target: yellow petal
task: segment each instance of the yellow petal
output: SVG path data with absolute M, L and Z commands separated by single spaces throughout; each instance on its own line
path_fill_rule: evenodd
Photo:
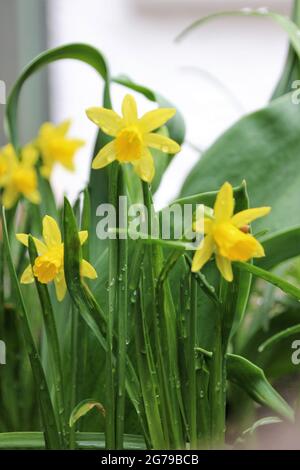
M 227 220 L 232 216 L 234 208 L 234 204 L 233 191 L 231 184 L 225 182 L 219 191 L 216 200 L 214 207 L 214 213 L 215 219 L 219 222 Z
M 101 128 L 104 133 L 115 137 L 122 128 L 124 124 L 122 118 L 114 111 L 109 109 L 93 107 L 86 110 L 86 113 L 89 119 Z
M 82 277 L 86 277 L 90 279 L 94 279 L 98 278 L 97 273 L 93 266 L 85 260 L 82 260 L 81 262 L 80 273 Z
M 233 278 L 232 266 L 230 260 L 227 259 L 219 255 L 216 255 L 216 262 L 217 266 L 223 277 L 226 281 L 231 282 L 232 282 Z
M 88 231 L 86 230 L 84 231 L 80 231 L 78 234 L 81 246 L 82 245 L 83 245 L 88 238 Z
M 192 272 L 196 272 L 199 271 L 210 258 L 213 252 L 214 246 L 213 238 L 211 235 L 207 235 L 201 242 L 193 258 L 192 267 Z
M 38 190 L 36 190 L 31 192 L 27 194 L 26 193 L 26 198 L 31 202 L 35 204 L 39 204 L 41 200 L 40 194 Z
M 63 136 L 65 136 L 68 132 L 71 126 L 71 119 L 66 119 L 68 120 L 65 120 L 56 127 L 56 131 Z
M 4 190 L 2 198 L 2 202 L 3 206 L 7 209 L 9 209 L 13 207 L 17 201 L 19 197 L 19 193 L 17 192 L 13 186 L 7 186 Z
M 137 108 L 135 99 L 132 95 L 128 94 L 124 97 L 122 105 L 122 112 L 124 120 L 125 125 L 128 126 L 135 124 L 138 118 L 137 112 Z
M 149 183 L 153 180 L 155 173 L 155 169 L 153 157 L 150 151 L 146 148 L 145 148 L 140 159 L 132 162 L 135 171 L 142 180 Z
M 172 154 L 176 153 L 180 151 L 180 147 L 178 143 L 171 139 L 167 137 L 157 134 L 153 133 L 150 133 L 143 136 L 144 144 L 147 146 L 160 150 L 165 153 L 169 153 Z
M 39 154 L 37 150 L 33 145 L 29 144 L 22 149 L 22 162 L 27 166 L 32 167 L 37 162 Z
M 53 247 L 61 244 L 62 240 L 61 239 L 61 233 L 57 223 L 53 218 L 47 215 L 43 218 L 43 237 L 47 246 L 49 247 Z
M 38 239 L 34 237 L 33 238 L 34 242 L 37 250 L 39 254 L 42 254 L 46 252 L 47 250 L 47 248 L 45 244 Z M 16 239 L 21 243 L 27 247 L 28 247 L 28 236 L 27 234 L 19 233 L 21 234 L 16 234 Z
M 239 228 L 245 225 L 249 224 L 256 219 L 262 217 L 266 215 L 270 212 L 271 208 L 269 207 L 261 207 L 259 208 L 253 208 L 245 210 L 242 211 L 236 214 L 232 217 L 231 221 L 235 226 Z
M 64 272 L 62 269 L 55 278 L 54 281 L 55 286 L 56 294 L 58 301 L 62 301 L 64 299 L 67 289 Z
M 204 218 L 203 224 L 201 220 L 199 220 L 195 221 L 193 225 L 193 229 L 195 232 L 207 234 L 211 231 L 213 222 L 212 219 L 206 218 Z
M 111 163 L 116 159 L 115 144 L 115 140 L 113 140 L 113 141 L 104 146 L 96 156 L 93 161 L 92 164 L 92 168 L 95 169 L 100 169 L 106 166 Z
M 26 269 L 24 271 L 21 277 L 20 282 L 23 284 L 29 284 L 34 282 L 34 276 L 32 270 L 32 266 L 30 265 L 28 265 Z
M 150 111 L 144 114 L 138 122 L 138 127 L 142 133 L 148 133 L 159 128 L 175 115 L 176 110 L 172 108 L 160 108 L 155 110 Z

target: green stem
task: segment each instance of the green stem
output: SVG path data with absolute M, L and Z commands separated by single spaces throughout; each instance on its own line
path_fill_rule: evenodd
M 224 391 L 225 387 L 224 378 L 224 371 L 225 367 L 224 362 L 224 358 L 222 342 L 222 320 L 221 309 L 216 309 L 216 317 L 213 354 L 210 364 L 211 364 L 210 371 L 209 396 L 211 411 L 211 430 L 212 444 L 214 448 L 220 448 L 224 445 L 225 423 L 225 406 Z
M 79 314 L 76 307 L 74 305 L 71 310 L 72 317 L 71 320 L 71 374 L 70 397 L 70 405 L 69 409 L 71 413 L 77 403 L 77 368 L 78 360 L 77 356 L 78 350 L 78 318 Z M 69 445 L 70 449 L 76 449 L 76 425 L 73 425 L 70 430 Z
M 64 393 L 63 375 L 62 370 L 61 358 L 59 341 L 57 332 L 55 319 L 53 310 L 48 290 L 45 284 L 41 284 L 35 277 L 35 282 L 41 304 L 47 339 L 47 341 L 50 353 L 51 362 L 50 362 L 53 375 L 53 379 L 55 388 L 55 397 L 57 404 L 58 421 L 62 434 L 65 448 L 67 445 L 67 432 L 66 415 Z M 34 242 L 31 236 L 29 236 L 29 253 L 32 267 L 38 254 Z
M 106 366 L 106 385 L 107 389 L 106 404 L 106 424 L 105 428 L 106 442 L 106 448 L 112 450 L 116 448 L 116 435 L 115 431 L 116 421 L 116 411 L 115 402 L 116 398 L 115 385 L 115 369 L 113 365 L 113 342 L 114 320 L 117 313 L 117 298 L 116 281 L 118 274 L 118 239 L 109 239 L 109 309 L 107 321 L 107 343 Z M 109 203 L 115 207 L 117 214 L 118 196 L 118 177 L 119 167 L 117 161 L 109 166 Z
M 119 253 L 118 294 L 118 299 L 117 332 L 118 338 L 117 361 L 117 383 L 116 418 L 116 443 L 117 449 L 123 449 L 124 445 L 124 430 L 125 408 L 125 390 L 126 368 L 127 340 L 128 303 L 128 273 L 128 245 L 127 234 L 124 239 L 120 238 L 119 241 Z M 119 195 L 123 195 L 126 193 L 125 186 L 124 175 L 122 171 L 120 174 Z
M 195 276 L 191 274 L 191 306 L 189 322 L 189 355 L 188 373 L 189 381 L 189 423 L 190 445 L 190 449 L 197 449 L 197 398 L 196 375 L 196 353 L 195 349 L 196 345 L 197 319 L 197 281 Z

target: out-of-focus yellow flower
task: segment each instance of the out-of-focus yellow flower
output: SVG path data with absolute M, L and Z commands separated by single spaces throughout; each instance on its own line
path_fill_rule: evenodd
M 212 217 L 204 217 L 204 234 L 206 235 L 200 244 L 194 256 L 192 266 L 192 271 L 195 272 L 201 269 L 214 252 L 217 266 L 223 277 L 230 283 L 233 279 L 232 266 L 231 261 L 246 261 L 254 257 L 261 257 L 265 255 L 262 245 L 250 234 L 245 232 L 247 227 L 253 220 L 266 215 L 270 212 L 271 208 L 267 207 L 254 208 L 245 210 L 233 215 L 234 207 L 233 188 L 227 181 L 221 188 L 217 196 Z M 201 221 L 196 221 L 194 229 L 200 231 L 202 226 Z
M 36 204 L 40 203 L 40 195 L 38 189 L 38 180 L 35 168 L 35 164 L 38 158 L 38 151 L 30 144 L 24 147 L 21 152 L 20 158 L 19 160 L 12 145 L 8 144 L 0 150 L 0 188 L 3 188 L 2 203 L 5 208 L 9 209 L 13 207 L 21 195 L 25 197 L 30 201 Z
M 153 158 L 149 148 L 158 149 L 165 153 L 174 154 L 180 151 L 180 146 L 172 139 L 152 132 L 159 128 L 175 115 L 176 110 L 171 108 L 160 108 L 146 113 L 140 119 L 138 116 L 136 102 L 133 96 L 128 94 L 124 98 L 122 105 L 122 116 L 119 116 L 115 111 L 104 108 L 90 108 L 86 111 L 88 118 L 101 128 L 104 133 L 116 138 L 102 148 L 93 161 L 92 166 L 93 170 L 102 168 L 116 160 L 122 163 L 126 163 L 131 162 L 135 171 L 142 180 L 146 182 L 151 182 L 155 174 L 155 170 Z
M 49 122 L 44 123 L 41 127 L 35 143 L 41 155 L 43 162 L 41 169 L 42 175 L 46 178 L 50 177 L 54 164 L 59 163 L 67 169 L 71 171 L 75 171 L 74 162 L 74 157 L 77 150 L 85 144 L 83 140 L 66 137 L 72 121 L 67 120 L 57 126 L 55 126 Z
M 44 243 L 38 239 L 33 237 L 39 255 L 36 259 L 33 268 L 30 265 L 26 268 L 21 277 L 21 283 L 26 284 L 32 283 L 35 277 L 42 283 L 46 284 L 54 280 L 56 292 L 58 301 L 62 301 L 66 293 L 66 284 L 64 270 L 64 244 L 63 244 L 60 230 L 55 220 L 51 217 L 47 215 L 43 218 L 43 233 Z M 85 260 L 82 260 L 80 269 L 81 271 L 81 276 L 93 279 L 97 278 L 97 274 L 92 265 Z M 16 238 L 28 248 L 28 234 L 17 234 Z M 88 231 L 81 231 L 78 234 L 82 245 L 88 238 Z

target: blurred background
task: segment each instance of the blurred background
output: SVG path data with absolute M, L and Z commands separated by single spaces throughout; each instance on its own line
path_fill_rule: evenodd
M 177 195 L 182 181 L 200 155 L 222 132 L 243 115 L 265 105 L 274 88 L 283 67 L 288 44 L 287 37 L 279 27 L 266 18 L 256 17 L 221 18 L 207 24 L 191 34 L 180 43 L 174 43 L 175 37 L 189 24 L 200 17 L 218 11 L 245 8 L 268 8 L 289 16 L 292 2 L 287 0 L 234 0 L 32 0 L 0 0 L 0 80 L 4 81 L 8 92 L 22 69 L 32 58 L 45 49 L 72 42 L 87 42 L 99 48 L 107 58 L 113 75 L 126 74 L 139 83 L 154 89 L 174 103 L 183 113 L 187 127 L 187 142 L 180 153 L 172 162 L 156 195 L 157 206 L 162 207 Z M 69 117 L 73 118 L 72 135 L 86 140 L 87 144 L 76 157 L 77 173 L 73 175 L 57 167 L 53 176 L 53 181 L 58 199 L 65 193 L 73 199 L 87 181 L 96 128 L 85 116 L 85 108 L 101 104 L 102 84 L 95 72 L 85 65 L 72 61 L 63 61 L 38 74 L 26 87 L 22 96 L 20 119 L 20 132 L 24 143 L 35 136 L 41 123 L 48 119 L 57 123 Z M 113 104 L 118 111 L 125 89 L 116 86 L 113 90 Z M 137 95 L 142 113 L 154 105 Z M 6 144 L 2 124 L 0 134 L 0 145 Z M 4 106 L 0 103 L 0 118 L 3 123 Z

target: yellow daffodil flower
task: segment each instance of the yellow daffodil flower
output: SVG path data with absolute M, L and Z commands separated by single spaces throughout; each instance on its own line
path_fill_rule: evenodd
M 38 186 L 38 180 L 36 171 L 34 166 L 38 158 L 38 152 L 32 145 L 28 145 L 23 148 L 19 160 L 12 145 L 8 144 L 0 150 L 0 188 L 3 188 L 2 203 L 6 209 L 12 208 L 20 197 L 23 196 L 33 203 L 38 204 L 40 201 L 40 195 L 37 188 Z
M 232 266 L 231 261 L 246 261 L 254 257 L 261 257 L 265 255 L 263 247 L 251 234 L 247 233 L 247 227 L 253 220 L 266 215 L 270 212 L 271 207 L 263 207 L 244 210 L 233 215 L 234 207 L 233 188 L 227 181 L 221 188 L 217 196 L 212 217 L 204 217 L 204 231 L 205 237 L 201 242 L 194 256 L 192 266 L 192 271 L 195 272 L 201 269 L 214 252 L 217 266 L 223 277 L 230 283 L 233 279 Z M 194 229 L 197 231 L 201 229 L 201 223 L 196 221 Z
M 46 215 L 43 219 L 43 233 L 44 243 L 38 239 L 33 237 L 39 255 L 36 259 L 33 268 L 30 265 L 26 268 L 21 277 L 21 283 L 25 284 L 29 284 L 33 282 L 35 276 L 41 283 L 46 284 L 54 280 L 57 298 L 61 302 L 66 295 L 66 284 L 64 270 L 64 244 L 63 244 L 60 230 L 55 220 L 51 217 Z M 85 260 L 81 260 L 81 276 L 93 279 L 97 278 L 97 274 L 92 265 Z M 28 234 L 17 234 L 16 238 L 28 248 Z M 81 245 L 88 239 L 88 231 L 81 231 L 78 233 Z
M 93 160 L 92 169 L 99 169 L 104 167 L 116 160 L 122 163 L 132 163 L 135 171 L 142 180 L 149 183 L 153 180 L 155 172 L 154 161 L 149 148 L 158 149 L 165 153 L 174 154 L 180 151 L 180 147 L 175 141 L 171 139 L 153 132 L 155 130 L 159 128 L 175 115 L 176 110 L 169 108 L 160 108 L 146 113 L 140 119 L 138 116 L 136 102 L 133 96 L 128 94 L 124 98 L 122 105 L 122 116 L 119 116 L 115 111 L 104 108 L 91 108 L 86 111 L 88 118 L 101 128 L 104 133 L 115 138 L 112 141 L 103 147 Z
M 55 127 L 51 122 L 44 123 L 41 127 L 35 143 L 39 151 L 40 151 L 43 162 L 43 166 L 41 168 L 42 175 L 46 178 L 50 177 L 54 164 L 59 163 L 68 170 L 73 171 L 75 170 L 74 163 L 74 157 L 77 150 L 85 144 L 83 140 L 66 137 L 72 122 L 68 120 Z

